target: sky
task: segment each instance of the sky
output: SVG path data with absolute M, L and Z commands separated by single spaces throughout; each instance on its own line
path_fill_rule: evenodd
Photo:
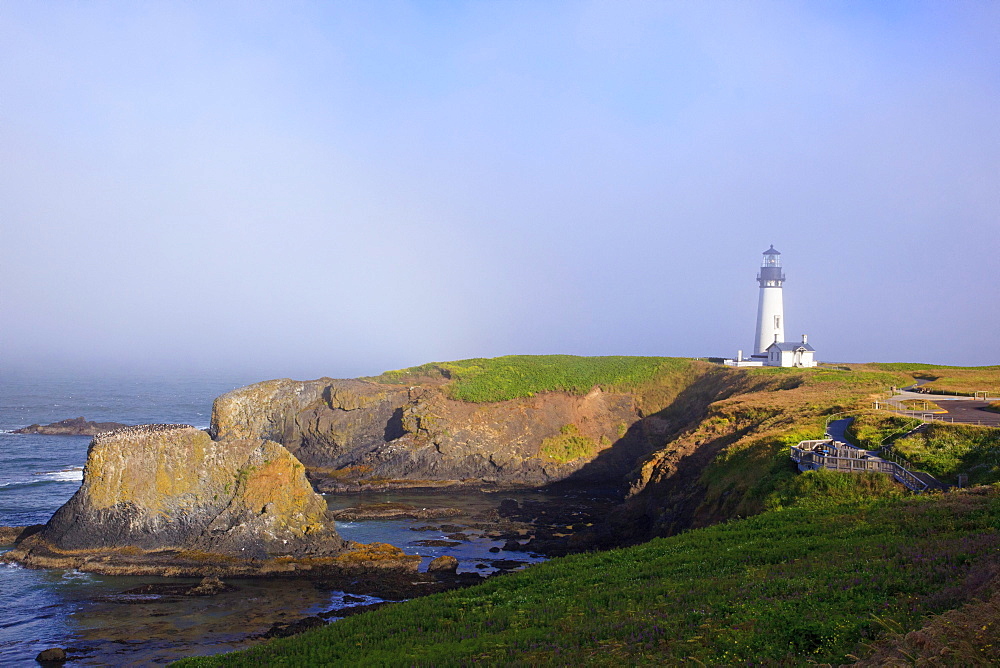
M 597 1 L 301 2 L 0 2 L 0 367 L 30 371 L 87 370 L 236 373 L 257 377 L 348 377 L 435 361 L 514 354 L 730 356 L 753 345 L 761 253 L 772 244 L 783 254 L 786 338 L 807 334 L 821 361 L 913 361 L 968 365 L 1000 364 L 997 274 L 1000 231 L 1000 4 L 989 0 L 668 2 Z

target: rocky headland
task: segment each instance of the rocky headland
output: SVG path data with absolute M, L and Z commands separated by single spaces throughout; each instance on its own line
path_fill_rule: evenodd
M 94 436 L 125 428 L 130 425 L 114 422 L 99 422 L 89 421 L 82 417 L 72 418 L 45 425 L 35 424 L 14 431 L 11 433 L 20 434 L 57 435 Z
M 557 392 L 495 403 L 474 403 L 450 399 L 439 383 L 403 386 L 360 380 L 337 380 L 326 378 L 313 381 L 273 380 L 241 388 L 220 397 L 214 403 L 211 428 L 215 438 L 268 439 L 282 444 L 307 466 L 309 477 L 320 491 L 336 491 L 453 485 L 538 486 L 564 480 L 601 480 L 627 472 L 644 445 L 638 435 L 627 435 L 628 428 L 642 417 L 634 397 L 626 393 L 609 393 L 597 387 L 583 397 Z M 574 452 L 562 447 L 567 441 L 579 446 Z

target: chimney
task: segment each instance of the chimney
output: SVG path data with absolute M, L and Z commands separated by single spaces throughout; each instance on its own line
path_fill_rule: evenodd
M 774 343 L 779 343 L 779 334 L 777 333 L 775 333 L 774 338 Z
M 808 342 L 807 338 L 808 336 L 807 334 L 803 334 L 802 337 L 802 344 L 807 344 Z

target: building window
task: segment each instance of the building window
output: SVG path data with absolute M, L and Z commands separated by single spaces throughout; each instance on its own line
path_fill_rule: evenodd
M 782 316 L 775 315 L 774 318 L 774 328 L 776 329 L 780 329 L 781 325 L 780 321 L 781 317 Z

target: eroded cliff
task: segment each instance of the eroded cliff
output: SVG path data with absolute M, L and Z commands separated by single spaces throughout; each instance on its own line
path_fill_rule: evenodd
M 212 432 L 219 438 L 267 438 L 280 442 L 310 469 L 310 475 L 321 489 L 334 489 L 347 485 L 406 485 L 466 482 L 505 485 L 538 485 L 570 478 L 595 479 L 626 473 L 644 446 L 642 437 L 628 430 L 642 416 L 636 401 L 631 394 L 605 392 L 597 387 L 582 397 L 557 392 L 493 403 L 474 403 L 454 400 L 438 385 L 399 386 L 359 380 L 334 380 L 327 378 L 314 381 L 273 380 L 239 389 L 217 398 L 213 408 Z

